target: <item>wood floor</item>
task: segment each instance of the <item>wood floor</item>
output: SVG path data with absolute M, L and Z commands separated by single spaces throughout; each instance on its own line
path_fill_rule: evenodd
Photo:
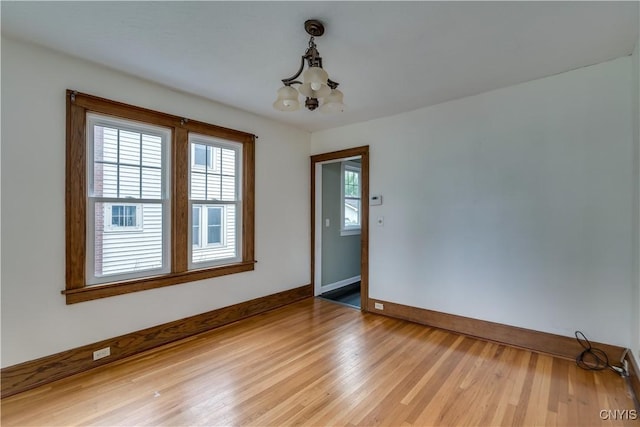
M 634 406 L 623 380 L 612 372 L 588 372 L 577 368 L 573 362 L 482 341 L 378 315 L 366 314 L 342 305 L 318 299 L 309 299 L 234 324 L 2 400 L 1 426 L 97 425 L 105 426 L 150 425 L 254 425 L 258 426 L 309 425 L 369 425 L 532 426 L 637 425 L 637 421 L 601 419 L 601 410 L 633 410 Z

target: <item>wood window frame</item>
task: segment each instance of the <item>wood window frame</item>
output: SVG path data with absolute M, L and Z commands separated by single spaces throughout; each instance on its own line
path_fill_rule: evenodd
M 67 89 L 66 96 L 66 165 L 65 226 L 66 248 L 66 288 L 62 291 L 68 304 L 183 283 L 254 270 L 255 259 L 255 135 L 126 104 Z M 86 135 L 86 113 L 95 113 L 165 127 L 171 129 L 170 166 L 171 210 L 170 230 L 170 273 L 154 276 L 88 286 L 86 280 L 86 242 L 88 167 Z M 191 132 L 242 143 L 242 241 L 241 261 L 225 265 L 192 270 L 188 269 L 189 222 L 188 183 L 190 161 L 188 136 Z

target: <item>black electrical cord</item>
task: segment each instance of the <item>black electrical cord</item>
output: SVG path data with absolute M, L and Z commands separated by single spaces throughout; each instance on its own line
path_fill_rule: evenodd
M 607 368 L 623 376 L 626 374 L 622 367 L 614 366 L 609 363 L 609 359 L 606 353 L 601 349 L 593 347 L 590 342 L 581 331 L 575 331 L 575 338 L 584 350 L 576 357 L 576 365 L 583 369 L 593 371 L 599 371 Z

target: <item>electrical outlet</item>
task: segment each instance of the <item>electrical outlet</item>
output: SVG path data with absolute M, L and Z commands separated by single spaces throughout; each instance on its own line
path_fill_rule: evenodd
M 384 305 L 383 303 L 375 302 L 374 307 L 375 309 L 380 310 L 384 310 Z
M 107 348 L 100 349 L 93 352 L 93 359 L 94 361 L 102 358 L 110 356 L 110 347 L 105 347 Z

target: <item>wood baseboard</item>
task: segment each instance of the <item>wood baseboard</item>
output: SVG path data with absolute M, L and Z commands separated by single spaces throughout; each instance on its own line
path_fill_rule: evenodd
M 6 397 L 100 366 L 119 360 L 168 343 L 185 338 L 258 314 L 313 296 L 313 290 L 311 284 L 215 310 L 98 342 L 1 369 L 1 398 Z M 93 351 L 110 346 L 111 356 L 93 361 Z
M 583 349 L 573 337 L 567 337 L 503 324 L 481 320 L 398 304 L 380 300 L 370 299 L 368 308 L 369 312 L 402 319 L 494 342 L 512 346 L 567 359 L 574 360 Z M 625 349 L 621 347 L 600 343 L 592 342 L 593 346 L 605 351 L 612 361 L 619 361 Z M 384 304 L 384 310 L 375 309 L 375 302 Z

